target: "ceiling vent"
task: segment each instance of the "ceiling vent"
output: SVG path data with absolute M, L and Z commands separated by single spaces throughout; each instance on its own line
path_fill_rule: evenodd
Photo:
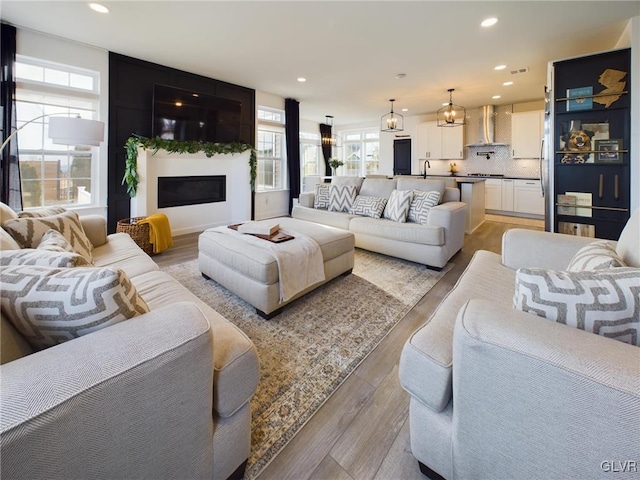
M 511 70 L 510 74 L 514 75 L 526 73 L 530 72 L 529 71 L 529 67 L 524 67 L 526 68 L 515 69 L 517 70 Z

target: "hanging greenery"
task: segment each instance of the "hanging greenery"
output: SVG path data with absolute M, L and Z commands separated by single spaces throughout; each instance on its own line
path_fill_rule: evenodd
M 249 144 L 237 142 L 229 143 L 220 143 L 193 141 L 181 141 L 161 139 L 160 137 L 151 138 L 135 135 L 128 138 L 124 147 L 126 151 L 126 156 L 125 171 L 122 182 L 123 186 L 126 182 L 128 195 L 132 198 L 136 196 L 137 188 L 139 181 L 137 166 L 138 148 L 142 148 L 146 150 L 152 150 L 152 155 L 161 149 L 165 150 L 169 153 L 175 153 L 182 154 L 186 153 L 193 154 L 200 152 L 204 152 L 207 157 L 211 157 L 217 154 L 231 154 L 242 153 L 250 149 L 250 182 L 252 191 L 255 190 L 256 171 L 257 157 L 255 149 Z

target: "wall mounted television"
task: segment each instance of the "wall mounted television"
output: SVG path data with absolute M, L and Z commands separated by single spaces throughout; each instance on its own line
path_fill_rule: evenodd
M 153 117 L 152 135 L 171 140 L 214 142 L 224 143 L 240 141 L 241 123 L 241 102 L 183 89 L 164 85 L 154 84 L 152 113 Z

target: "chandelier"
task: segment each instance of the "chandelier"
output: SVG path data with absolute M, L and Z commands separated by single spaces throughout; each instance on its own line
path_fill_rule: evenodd
M 390 99 L 391 105 L 391 109 L 389 113 L 382 116 L 381 119 L 381 125 L 380 130 L 383 132 L 398 132 L 404 130 L 403 125 L 403 116 L 399 114 L 394 113 L 393 108 L 393 103 L 396 99 Z
M 330 126 L 329 133 L 323 133 L 321 136 L 321 146 L 329 146 L 338 148 L 342 146 L 341 137 L 332 133 L 333 129 L 333 119 L 334 117 L 330 115 L 325 115 L 325 125 Z
M 448 105 L 444 106 L 437 110 L 437 125 L 440 127 L 452 127 L 461 126 L 465 124 L 466 111 L 464 107 L 452 104 L 452 93 L 455 89 L 448 89 L 449 95 L 450 97 Z

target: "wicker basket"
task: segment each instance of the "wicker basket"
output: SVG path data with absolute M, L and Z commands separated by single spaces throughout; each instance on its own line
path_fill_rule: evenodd
M 150 227 L 148 223 L 139 224 L 138 222 L 146 218 L 147 217 L 132 217 L 117 221 L 116 233 L 127 233 L 143 251 L 149 255 L 153 255 L 153 247 L 149 240 L 149 231 Z

